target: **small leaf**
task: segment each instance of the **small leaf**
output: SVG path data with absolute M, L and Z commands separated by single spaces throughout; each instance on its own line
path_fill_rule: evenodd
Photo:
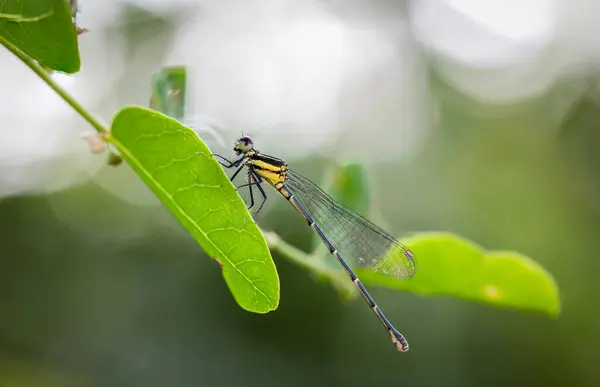
M 160 112 L 179 121 L 183 120 L 185 116 L 186 90 L 186 68 L 182 66 L 177 67 L 169 67 L 165 68 L 153 75 L 151 83 L 152 92 L 150 108 Z
M 5 39 L 46 68 L 67 73 L 76 73 L 80 67 L 80 61 L 77 38 L 76 29 L 73 23 L 69 6 L 65 0 L 0 0 L 0 40 Z
M 358 275 L 366 283 L 427 295 L 449 295 L 468 300 L 497 306 L 536 311 L 556 317 L 560 312 L 560 303 L 557 285 L 551 275 L 543 267 L 524 255 L 515 252 L 487 251 L 467 240 L 449 233 L 422 233 L 403 240 L 404 244 L 412 250 L 419 266 L 415 275 L 410 280 L 396 280 L 376 273 L 370 270 L 359 270 Z
M 157 112 L 139 107 L 129 107 L 120 111 L 114 119 L 109 140 L 119 150 L 126 161 L 210 256 L 221 262 L 223 266 L 223 275 L 234 297 L 242 308 L 257 313 L 265 313 L 277 308 L 279 300 L 279 281 L 276 269 L 263 236 L 246 209 L 245 205 L 208 148 L 192 130 L 177 121 Z

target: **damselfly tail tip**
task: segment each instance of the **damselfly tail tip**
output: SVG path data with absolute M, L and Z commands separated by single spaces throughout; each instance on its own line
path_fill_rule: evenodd
M 395 329 L 396 328 L 391 327 L 389 330 L 392 342 L 396 347 L 399 352 L 403 353 L 408 351 L 409 350 L 409 346 L 407 341 L 402 334 Z

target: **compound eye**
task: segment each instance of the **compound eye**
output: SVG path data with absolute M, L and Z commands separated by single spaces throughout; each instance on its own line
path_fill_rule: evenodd
M 240 150 L 241 152 L 245 153 L 251 151 L 253 148 L 253 139 L 248 136 L 244 136 L 239 139 L 236 148 Z

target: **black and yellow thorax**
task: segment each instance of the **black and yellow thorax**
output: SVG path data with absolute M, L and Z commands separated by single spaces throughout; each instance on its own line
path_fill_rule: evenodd
M 286 181 L 288 168 L 287 164 L 284 160 L 264 154 L 254 150 L 246 152 L 245 157 L 247 158 L 246 165 L 262 178 L 277 189 L 280 189 Z

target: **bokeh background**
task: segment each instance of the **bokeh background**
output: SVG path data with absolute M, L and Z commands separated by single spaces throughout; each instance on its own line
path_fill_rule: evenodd
M 54 75 L 58 81 L 107 123 L 119 108 L 131 104 L 149 106 L 151 76 L 165 66 L 182 64 L 188 68 L 188 122 L 214 150 L 226 155 L 240 131 L 253 135 L 261 150 L 287 159 L 298 170 L 317 181 L 333 162 L 357 162 L 369 171 L 372 200 L 391 232 L 401 236 L 420 231 L 452 231 L 490 249 L 515 250 L 530 256 L 553 273 L 560 290 L 563 314 L 558 318 L 494 308 L 447 297 L 427 297 L 370 287 L 375 298 L 412 345 L 408 354 L 397 355 L 382 328 L 360 299 L 345 304 L 332 287 L 315 281 L 302 269 L 274 255 L 281 279 L 280 309 L 264 316 L 246 313 L 235 304 L 216 266 L 126 166 L 106 167 L 106 156 L 92 155 L 80 136 L 91 128 L 6 50 L 0 50 L 0 382 L 7 386 L 481 386 L 600 386 L 600 312 L 598 308 L 600 231 L 600 77 L 600 4 L 593 0 L 487 0 L 310 0 L 204 0 L 79 0 L 78 24 L 91 31 L 79 37 L 83 70 L 74 76 Z M 258 224 L 306 250 L 312 237 L 304 222 L 274 192 Z

